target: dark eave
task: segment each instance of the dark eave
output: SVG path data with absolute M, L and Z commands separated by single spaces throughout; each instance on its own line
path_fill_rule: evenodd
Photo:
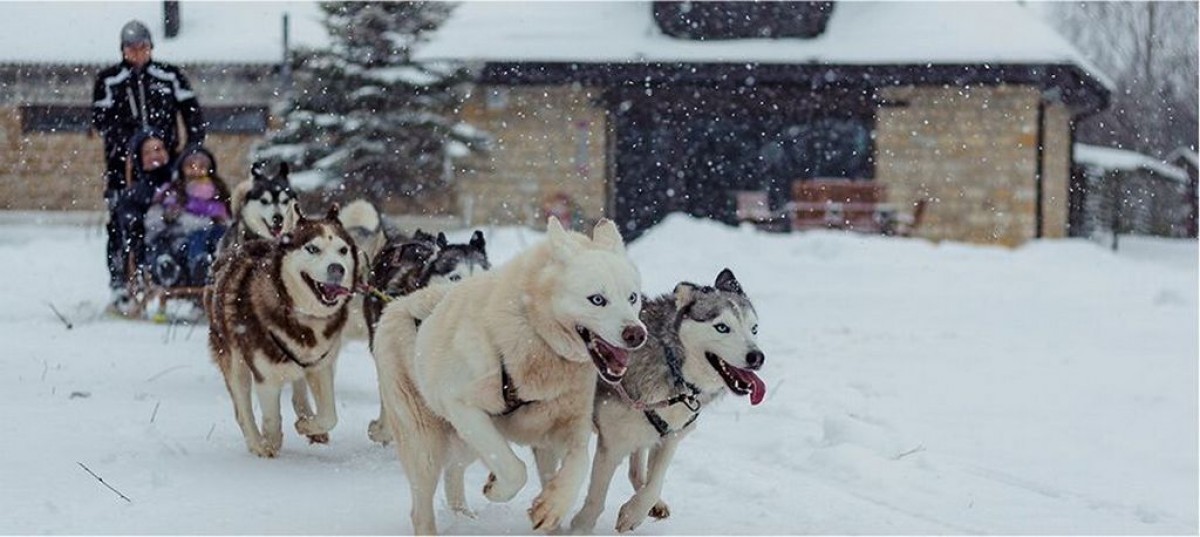
M 1013 84 L 1039 87 L 1051 98 L 1054 93 L 1077 114 L 1088 114 L 1108 107 L 1109 91 L 1078 67 L 1070 64 L 1001 64 L 830 65 L 822 64 L 635 63 L 603 64 L 589 63 L 489 62 L 484 65 L 479 81 L 486 84 L 507 85 L 557 85 L 574 83 L 610 88 L 649 87 L 699 85 L 710 87 L 734 87 L 742 85 L 773 85 L 806 87 L 811 90 L 836 89 L 857 89 L 912 85 L 957 86 Z

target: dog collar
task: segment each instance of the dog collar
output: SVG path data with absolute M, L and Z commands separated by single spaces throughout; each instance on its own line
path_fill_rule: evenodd
M 331 348 L 324 353 L 315 361 L 311 363 L 307 363 L 300 361 L 280 339 L 272 332 L 268 330 L 267 332 L 271 339 L 287 359 L 305 369 L 317 366 L 329 355 Z

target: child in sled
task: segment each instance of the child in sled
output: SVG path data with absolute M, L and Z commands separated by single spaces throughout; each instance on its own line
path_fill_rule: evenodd
M 178 159 L 173 179 L 155 192 L 153 204 L 146 215 L 146 240 L 148 247 L 146 259 L 151 263 L 151 275 L 157 283 L 166 287 L 191 286 L 203 286 L 217 245 L 228 226 L 230 215 L 230 192 L 225 182 L 217 173 L 215 159 L 210 151 L 200 146 L 193 146 L 185 150 Z

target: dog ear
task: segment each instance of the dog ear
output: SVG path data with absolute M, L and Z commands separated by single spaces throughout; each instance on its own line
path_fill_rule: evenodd
M 447 238 L 443 232 L 438 232 L 436 239 L 436 243 L 439 249 L 443 249 L 447 247 L 449 243 Z
M 733 293 L 744 296 L 745 294 L 741 286 L 730 269 L 726 268 L 720 272 L 715 281 L 714 287 L 719 290 Z
M 625 249 L 624 242 L 616 225 L 611 219 L 603 218 L 598 221 L 593 230 L 593 244 L 619 254 L 625 254 Z
M 688 282 L 680 282 L 675 288 L 673 293 L 675 298 L 676 311 L 682 310 L 686 306 L 695 300 L 695 294 L 698 288 L 695 284 Z
M 434 242 L 435 238 L 433 236 L 419 228 L 415 230 L 415 231 L 412 237 L 412 241 Z
M 280 163 L 279 169 L 278 176 L 280 180 L 287 181 L 290 170 L 290 168 L 286 161 Z
M 556 217 L 552 215 L 549 218 L 547 224 L 547 237 L 550 244 L 551 251 L 554 258 L 561 262 L 565 262 L 572 258 L 579 250 L 579 246 L 564 228 Z
M 251 171 L 251 176 L 252 180 L 259 181 L 266 180 L 264 169 L 267 163 L 263 160 L 255 162 L 252 166 Z
M 332 203 L 325 216 L 326 220 L 334 221 L 338 221 L 340 225 L 340 220 L 338 220 L 338 217 L 340 209 L 339 205 L 336 203 Z
M 301 223 L 306 221 L 306 218 L 298 202 L 289 205 L 288 212 L 295 216 L 295 224 L 298 225 Z
M 486 251 L 485 250 L 485 244 L 486 244 L 484 236 L 480 230 L 475 230 L 469 242 L 470 246 L 482 252 Z

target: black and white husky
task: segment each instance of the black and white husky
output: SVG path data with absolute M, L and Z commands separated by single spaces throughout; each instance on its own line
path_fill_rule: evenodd
M 489 270 L 490 266 L 486 250 L 486 241 L 481 231 L 476 229 L 468 243 L 450 243 L 444 233 L 439 232 L 436 237 L 418 228 L 411 239 L 400 239 L 388 240 L 375 260 L 368 275 L 369 291 L 363 299 L 363 315 L 373 350 L 375 330 L 387 302 L 431 285 L 456 283 L 474 274 Z M 368 428 L 368 435 L 373 441 L 386 444 L 394 439 L 384 422 L 384 408 L 381 404 L 379 418 L 371 421 Z
M 627 455 L 630 459 L 630 478 L 636 493 L 620 509 L 615 530 L 627 533 L 640 525 L 648 515 L 663 519 L 670 514 L 660 495 L 667 468 L 680 442 L 693 430 L 704 407 L 728 391 L 737 396 L 749 396 L 752 406 L 763 402 L 767 384 L 755 373 L 763 364 L 765 358 L 756 341 L 758 319 L 754 308 L 729 268 L 719 274 L 713 287 L 679 283 L 673 293 L 645 302 L 640 318 L 650 333 L 645 345 L 631 354 L 627 373 L 616 385 L 599 380 L 594 409 L 594 420 L 599 436 L 584 508 L 572 519 L 571 530 L 577 533 L 590 533 L 603 509 L 610 482 L 618 465 Z M 649 451 L 648 466 L 645 455 Z
M 268 175 L 265 163 L 260 161 L 252 167 L 250 180 L 243 182 L 235 187 L 232 196 L 233 223 L 222 239 L 218 247 L 218 256 L 226 250 L 246 241 L 258 238 L 269 239 L 276 239 L 295 225 L 296 218 L 297 197 L 289 182 L 289 166 L 283 162 L 275 175 Z

